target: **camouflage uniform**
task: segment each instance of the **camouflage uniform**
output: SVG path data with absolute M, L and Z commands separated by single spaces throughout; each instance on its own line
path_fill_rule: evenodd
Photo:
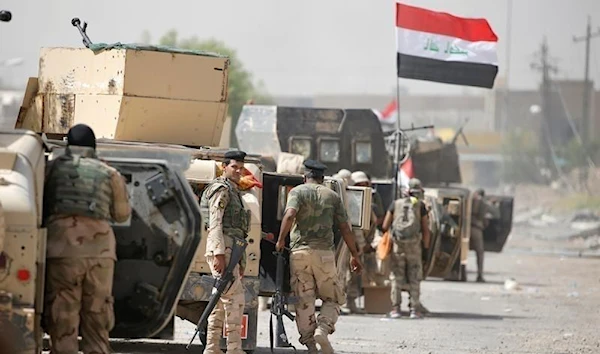
M 410 301 L 411 317 L 420 307 L 420 282 L 423 276 L 421 235 L 420 231 L 415 234 L 414 238 L 409 241 L 398 241 L 393 238 L 393 246 L 391 254 L 390 265 L 391 271 L 390 275 L 391 289 L 391 299 L 392 305 L 399 313 L 401 302 L 401 293 L 403 285 L 407 282 L 410 296 Z M 409 197 L 415 209 L 420 211 L 416 214 L 420 217 L 416 221 L 420 230 L 421 219 L 427 215 L 427 211 L 422 201 L 414 197 Z M 394 214 L 396 203 L 395 201 L 388 210 L 395 218 L 400 217 L 400 213 Z M 391 231 L 393 234 L 393 227 Z
M 300 337 L 299 342 L 308 346 L 315 343 L 314 335 L 316 330 L 329 334 L 333 333 L 340 311 L 339 307 L 345 303 L 345 296 L 342 285 L 338 279 L 335 262 L 333 234 L 333 226 L 348 222 L 346 211 L 338 195 L 327 187 L 319 184 L 305 184 L 293 188 L 288 195 L 286 209 L 293 209 L 297 211 L 296 218 L 290 234 L 290 245 L 291 249 L 290 262 L 292 291 L 299 300 L 295 307 L 297 316 L 296 320 Z M 323 301 L 320 315 L 315 320 L 315 301 L 317 297 Z
M 116 259 L 116 243 L 113 231 L 107 220 L 112 219 L 118 222 L 125 222 L 132 213 L 124 180 L 118 172 L 95 157 L 95 149 L 90 147 L 68 146 L 64 155 L 59 157 L 48 164 L 44 196 L 45 221 L 47 229 L 47 255 L 44 315 L 44 325 L 51 338 L 52 353 L 78 353 L 78 333 L 81 329 L 83 353 L 110 353 L 109 333 L 114 326 L 114 319 L 112 289 L 114 268 Z
M 497 208 L 478 196 L 473 198 L 471 218 L 471 232 L 469 242 L 471 250 L 475 250 L 477 259 L 477 282 L 483 282 L 484 246 L 484 240 L 483 231 L 486 226 L 486 215 L 490 214 L 494 217 L 498 217 L 499 212 Z
M 206 187 L 201 199 L 201 209 L 208 211 L 208 231 L 206 251 L 205 255 L 213 276 L 217 277 L 222 276 L 214 269 L 214 256 L 219 255 L 225 255 L 225 266 L 229 264 L 234 237 L 245 239 L 248 233 L 249 215 L 245 209 L 240 192 L 236 184 L 225 178 L 218 178 Z M 236 354 L 243 354 L 241 334 L 241 323 L 245 304 L 244 289 L 240 274 L 240 267 L 245 268 L 244 258 L 234 269 L 234 280 L 230 288 L 222 294 L 220 300 L 208 319 L 207 332 L 207 341 L 204 354 L 222 353 L 219 344 L 222 334 L 224 321 L 226 326 L 227 340 L 227 353 Z

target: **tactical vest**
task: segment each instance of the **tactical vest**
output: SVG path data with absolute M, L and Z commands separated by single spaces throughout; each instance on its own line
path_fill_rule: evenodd
M 78 215 L 98 219 L 109 220 L 111 216 L 110 209 L 112 201 L 111 172 L 96 157 L 86 157 L 73 153 L 68 147 L 65 154 L 59 157 L 52 163 L 51 170 L 45 184 L 45 203 L 46 215 Z
M 240 192 L 236 188 L 231 186 L 229 181 L 223 178 L 218 178 L 207 185 L 202 195 L 200 203 L 201 215 L 206 229 L 208 228 L 209 220 L 209 203 L 210 199 L 216 192 L 222 188 L 226 188 L 229 195 L 229 201 L 225 207 L 222 226 L 224 235 L 246 239 L 249 229 L 249 213 L 244 208 Z
M 416 197 L 405 197 L 407 198 L 402 198 L 395 201 L 394 212 L 394 218 L 393 218 L 391 234 L 395 241 L 400 242 L 418 241 L 421 229 L 421 203 Z

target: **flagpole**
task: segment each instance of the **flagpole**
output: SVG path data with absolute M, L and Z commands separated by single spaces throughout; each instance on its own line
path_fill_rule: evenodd
M 395 56 L 396 68 L 396 72 L 395 76 L 396 80 L 396 121 L 395 142 L 394 161 L 393 165 L 395 174 L 394 175 L 394 199 L 398 199 L 400 196 L 400 190 L 399 186 L 400 176 L 399 178 L 400 170 L 400 166 L 399 162 L 400 158 L 400 148 L 402 145 L 402 135 L 400 132 L 400 123 L 401 119 L 400 108 L 400 93 L 399 66 L 398 43 L 398 33 L 396 25 L 394 27 L 395 32 L 396 44 L 396 48 L 397 48 Z M 395 7 L 396 7 L 394 12 L 396 15 L 395 22 L 396 22 L 398 14 L 399 9 L 397 3 L 394 3 Z

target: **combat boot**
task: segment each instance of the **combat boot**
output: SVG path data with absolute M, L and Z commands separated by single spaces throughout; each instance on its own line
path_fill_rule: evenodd
M 315 340 L 319 345 L 321 349 L 322 354 L 334 354 L 334 352 L 328 338 L 328 333 L 320 327 L 316 329 L 314 337 Z
M 401 318 L 402 315 L 401 314 L 400 307 L 395 305 L 389 313 L 389 317 L 393 319 L 397 319 Z
M 418 311 L 416 309 L 412 308 L 410 310 L 410 319 L 420 319 L 422 318 Z

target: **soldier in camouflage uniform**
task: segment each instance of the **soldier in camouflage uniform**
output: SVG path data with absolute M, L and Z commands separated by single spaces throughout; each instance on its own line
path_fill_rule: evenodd
M 499 210 L 493 205 L 484 200 L 483 198 L 485 194 L 483 189 L 479 189 L 474 192 L 472 206 L 471 221 L 470 250 L 475 250 L 477 259 L 477 277 L 476 282 L 485 282 L 483 275 L 484 251 L 484 244 L 483 231 L 486 226 L 486 215 L 490 213 L 493 218 L 499 218 Z
M 382 199 L 380 195 L 377 191 L 373 190 L 371 226 L 369 231 L 358 230 L 354 230 L 355 241 L 361 253 L 361 261 L 364 262 L 367 282 L 377 282 L 377 263 L 375 251 L 372 244 L 375 234 L 383 221 L 384 214 L 384 210 Z M 362 314 L 365 312 L 356 306 L 356 299 L 361 295 L 361 276 L 348 270 L 346 276 L 347 281 L 346 286 L 346 304 L 342 309 L 343 313 Z M 354 186 L 363 187 L 372 187 L 371 180 L 365 172 L 361 171 L 356 171 L 350 175 L 350 179 L 354 182 Z
M 245 239 L 248 233 L 249 221 L 249 213 L 245 210 L 240 192 L 237 184 L 240 180 L 246 153 L 241 151 L 229 151 L 224 155 L 225 159 L 223 166 L 224 171 L 223 176 L 216 179 L 208 185 L 202 195 L 200 204 L 208 231 L 206 251 L 205 255 L 213 276 L 221 277 L 230 260 L 233 238 Z M 225 322 L 227 337 L 227 354 L 243 354 L 241 334 L 241 324 L 245 302 L 244 288 L 241 279 L 243 275 L 245 266 L 245 258 L 234 268 L 234 280 L 229 289 L 222 294 L 220 300 L 208 319 L 207 332 L 207 340 L 204 354 L 222 354 L 219 344 Z
M 333 227 L 337 225 L 352 255 L 350 263 L 353 271 L 360 272 L 362 266 L 345 209 L 340 197 L 330 189 L 323 185 L 325 166 L 318 161 L 308 160 L 303 163 L 306 169 L 304 177 L 305 184 L 294 187 L 289 193 L 284 217 L 281 226 L 276 249 L 281 252 L 285 245 L 286 236 L 290 231 L 290 259 L 291 283 L 293 293 L 300 301 L 295 305 L 297 326 L 300 336 L 300 343 L 307 346 L 310 354 L 318 354 L 316 343 L 320 345 L 323 354 L 332 354 L 333 350 L 327 336 L 335 331 L 335 327 L 340 311 L 339 307 L 345 303 L 345 296 L 341 282 L 337 275 L 335 260 Z M 320 315 L 315 320 L 315 301 L 317 297 L 323 301 Z
M 390 229 L 393 242 L 393 247 L 391 255 L 391 272 L 390 276 L 392 309 L 388 316 L 392 318 L 400 318 L 401 293 L 403 284 L 408 283 L 408 289 L 410 296 L 410 318 L 420 318 L 420 282 L 422 278 L 422 247 L 429 248 L 430 237 L 428 224 L 429 224 L 427 211 L 423 202 L 414 196 L 400 198 L 391 204 L 385 217 L 383 224 L 383 231 Z
M 409 189 L 408 190 L 408 195 L 416 198 L 425 204 L 426 209 L 429 207 L 425 203 L 424 192 L 421 181 L 416 178 L 410 178 L 408 185 Z M 430 311 L 425 307 L 420 300 L 419 303 L 415 306 L 416 312 L 422 315 L 429 315 Z M 402 288 L 409 293 L 409 307 L 411 306 L 410 302 L 411 298 L 409 289 L 411 284 L 405 283 Z
M 131 209 L 124 179 L 115 169 L 97 159 L 95 136 L 91 128 L 80 123 L 70 129 L 67 136 L 68 142 L 65 154 L 49 162 L 47 168 L 44 195 L 45 224 L 47 228 L 46 281 L 45 287 L 44 326 L 51 339 L 51 352 L 55 354 L 73 354 L 78 352 L 78 333 L 81 328 L 82 348 L 84 353 L 110 353 L 109 334 L 114 325 L 113 299 L 112 294 L 113 276 L 116 257 L 116 243 L 113 231 L 108 221 L 124 222 L 130 217 Z

